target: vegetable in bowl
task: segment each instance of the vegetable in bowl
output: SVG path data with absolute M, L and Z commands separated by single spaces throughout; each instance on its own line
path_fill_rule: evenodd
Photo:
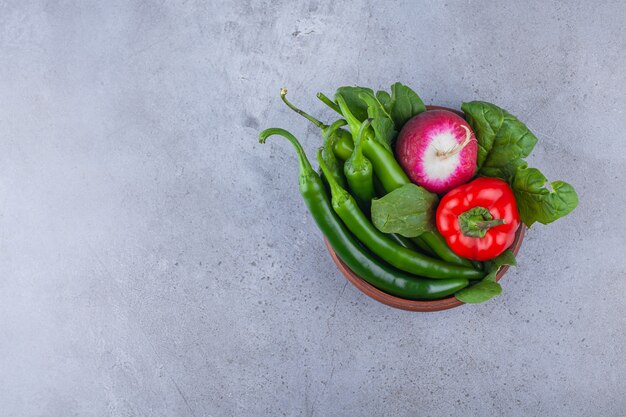
M 508 184 L 502 180 L 496 178 L 480 177 L 467 184 L 462 185 L 452 190 L 443 197 L 437 209 L 436 220 L 438 230 L 445 237 L 448 244 L 459 256 L 478 261 L 486 261 L 497 257 L 510 247 L 514 240 L 516 232 L 520 224 L 520 219 L 514 195 Z
M 286 99 L 286 88 L 280 91 L 285 104 L 321 129 L 323 140 L 317 157 L 322 173 L 316 174 L 296 138 L 286 130 L 274 128 L 263 131 L 259 137 L 262 144 L 270 135 L 280 135 L 288 139 L 296 149 L 300 166 L 300 189 L 310 211 L 334 252 L 350 270 L 379 290 L 409 300 L 433 300 L 452 296 L 461 302 L 479 303 L 498 295 L 502 290 L 495 276 L 502 266 L 516 264 L 513 253 L 508 250 L 522 222 L 529 227 L 536 222 L 547 224 L 571 212 L 579 201 L 573 186 L 559 180 L 546 187 L 546 178 L 536 168 L 529 168 L 525 161 L 538 140 L 521 121 L 497 106 L 483 102 L 463 102 L 464 118 L 452 112 L 428 111 L 417 94 L 405 85 L 396 82 L 389 93 L 362 87 L 340 87 L 332 100 L 320 92 L 317 97 L 342 116 L 328 126 L 295 106 Z M 435 150 L 435 158 L 424 158 L 425 151 Z
M 445 110 L 430 110 L 421 113 L 409 120 L 402 129 L 395 144 L 395 154 L 398 161 L 411 180 L 415 183 L 434 193 L 441 194 L 447 192 L 453 188 L 470 180 L 474 175 L 476 168 L 477 149 L 476 140 L 473 132 L 466 121 L 455 113 Z

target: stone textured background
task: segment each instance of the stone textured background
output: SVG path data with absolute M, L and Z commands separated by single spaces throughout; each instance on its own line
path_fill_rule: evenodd
M 112 1 L 104 2 L 3 0 L 0 9 L 0 416 L 624 416 L 626 411 L 626 256 L 625 186 L 626 4 L 622 1 L 370 1 Z M 518 258 L 520 266 L 506 275 L 503 296 L 486 303 L 433 314 L 419 314 L 392 310 L 361 295 L 336 271 L 298 193 L 295 152 L 283 141 L 258 145 L 257 132 L 269 126 L 287 127 L 301 138 L 310 156 L 319 144 L 318 131 L 281 105 L 278 88 L 289 86 L 291 100 L 327 121 L 333 116 L 314 96 L 349 83 L 385 88 L 397 80 L 414 87 L 427 103 L 458 107 L 463 100 L 480 99 L 497 103 L 524 120 L 541 139 L 530 160 L 552 179 L 564 179 L 576 186 L 582 202 L 574 214 L 549 226 L 538 225 L 529 232 Z

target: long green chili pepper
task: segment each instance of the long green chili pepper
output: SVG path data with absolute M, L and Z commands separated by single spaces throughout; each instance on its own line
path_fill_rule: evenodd
M 335 142 L 334 147 L 336 155 L 340 157 L 345 154 L 350 155 L 353 150 L 354 144 L 351 136 L 343 135 Z M 339 114 L 343 116 L 341 109 L 338 104 L 333 101 L 321 92 L 317 92 L 317 98 L 321 101 Z
M 359 208 L 353 197 L 335 181 L 332 178 L 321 156 L 321 148 L 317 152 L 317 158 L 321 169 L 327 176 L 331 190 L 332 202 L 332 207 L 350 231 L 371 251 L 385 261 L 397 268 L 413 274 L 433 278 L 451 278 L 458 277 L 470 279 L 481 279 L 485 274 L 472 268 L 450 264 L 443 261 L 434 259 L 420 253 L 405 248 L 394 241 L 385 234 L 376 229 Z
M 419 250 L 418 249 L 417 245 L 410 239 L 398 234 L 391 233 L 386 235 L 388 236 L 388 237 L 398 244 L 404 247 L 405 248 L 415 251 Z
M 411 182 L 395 159 L 394 155 L 377 142 L 374 137 L 373 131 L 370 128 L 363 137 L 363 150 L 365 155 L 371 162 L 373 166 L 374 172 L 380 180 L 386 192 L 388 193 Z M 437 231 L 432 232 L 425 232 L 417 238 L 424 243 L 443 260 L 455 264 L 474 268 L 473 264 L 468 260 L 460 257 L 453 252 L 448 246 L 444 239 Z M 337 94 L 336 99 L 342 114 L 345 118 L 352 133 L 358 132 L 361 123 L 350 111 L 345 101 L 341 95 Z
M 410 238 L 410 241 L 423 253 L 429 256 L 436 258 L 441 259 L 419 235 L 418 237 L 416 237 Z M 464 266 L 468 266 L 466 265 L 461 265 Z M 409 238 L 404 238 L 407 239 Z
M 353 144 L 353 140 L 349 132 L 342 130 L 342 132 L 349 133 L 346 135 L 342 133 L 333 144 L 333 149 L 336 156 L 340 159 L 345 161 L 349 158 L 353 151 L 354 146 Z
M 374 133 L 372 128 L 368 128 L 362 135 L 363 147 L 363 152 L 372 164 L 374 169 L 386 192 L 389 192 L 410 182 L 410 181 L 402 169 L 396 161 L 392 153 L 383 147 L 374 137 Z M 357 136 L 362 123 L 352 114 L 342 96 L 338 94 L 336 99 L 343 115 L 347 122 L 353 137 Z
M 313 218 L 338 256 L 350 269 L 369 283 L 383 291 L 396 296 L 408 299 L 422 299 L 426 300 L 442 298 L 452 294 L 466 287 L 469 282 L 466 278 L 456 278 L 437 280 L 415 277 L 400 271 L 378 260 L 366 251 L 357 241 L 334 212 L 319 175 L 312 168 L 300 144 L 292 134 L 282 129 L 274 128 L 265 130 L 259 135 L 259 142 L 264 143 L 269 136 L 280 135 L 290 141 L 296 150 L 298 156 L 299 170 L 299 186 L 300 192 Z
M 343 129 L 336 129 L 334 134 L 330 137 L 329 141 L 336 156 L 343 161 L 347 160 L 350 156 L 353 150 L 352 135 L 347 131 Z M 282 100 L 290 109 L 304 117 L 316 126 L 321 129 L 323 138 L 327 138 L 327 133 L 330 129 L 332 125 L 327 125 L 292 104 L 286 97 L 287 93 L 287 89 L 283 87 L 280 91 L 280 95 Z
M 371 208 L 371 202 L 375 195 L 374 189 L 372 165 L 368 159 L 363 156 L 362 149 L 362 136 L 371 123 L 371 119 L 367 119 L 362 123 L 354 141 L 355 145 L 351 157 L 344 163 L 344 173 L 351 191 L 357 202 L 366 215 L 369 215 Z
M 341 184 L 347 186 L 346 178 L 344 174 L 343 164 L 336 159 L 333 149 L 333 142 L 336 137 L 335 132 L 342 126 L 347 124 L 346 120 L 340 119 L 331 124 L 328 128 L 322 130 L 324 135 L 323 150 L 323 158 L 334 178 Z
M 382 184 L 374 172 L 373 176 L 373 180 L 375 193 L 378 198 L 382 197 L 386 194 L 382 185 Z

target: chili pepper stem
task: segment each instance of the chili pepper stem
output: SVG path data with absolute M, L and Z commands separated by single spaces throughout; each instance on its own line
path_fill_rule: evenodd
M 278 135 L 283 137 L 287 139 L 294 147 L 297 153 L 300 173 L 301 176 L 308 175 L 314 172 L 299 141 L 289 132 L 283 129 L 279 128 L 268 128 L 260 133 L 259 137 L 259 141 L 262 145 L 266 142 L 267 138 L 274 135 Z
M 318 92 L 316 96 L 320 100 L 329 107 L 335 111 L 340 114 L 342 114 L 341 110 L 338 105 L 325 95 L 323 93 L 319 92 Z
M 332 123 L 332 125 L 325 129 L 322 129 L 323 135 L 323 152 L 322 156 L 334 178 L 339 184 L 345 187 L 346 185 L 346 180 L 344 176 L 342 166 L 343 164 L 338 161 L 333 150 L 334 145 L 337 140 L 335 133 L 340 127 L 346 124 L 345 120 L 341 119 Z
M 282 87 L 280 90 L 280 95 L 282 100 L 288 107 L 308 120 L 317 126 L 318 128 L 323 129 L 329 127 L 317 119 L 300 109 L 292 104 L 286 97 L 288 91 L 286 87 Z
M 347 123 L 344 119 L 340 119 L 330 124 L 332 125 L 328 126 L 327 130 L 324 135 L 324 138 L 325 142 L 329 140 L 336 131 L 341 127 L 347 124 Z
M 340 94 L 336 94 L 335 98 L 336 98 L 338 104 L 340 109 L 340 113 L 343 115 L 347 122 L 353 137 L 357 137 L 359 131 L 361 127 L 361 123 L 352 113 L 349 109 L 344 99 Z
M 333 206 L 342 202 L 349 198 L 349 194 L 342 188 L 332 175 L 328 167 L 323 158 L 322 153 L 322 148 L 319 148 L 316 152 L 316 156 L 319 165 L 325 177 L 326 177 L 331 190 L 331 198 Z
M 355 140 L 353 153 L 352 156 L 351 161 L 353 165 L 358 165 L 363 163 L 364 158 L 362 150 L 363 135 L 367 128 L 370 126 L 373 119 L 368 117 L 361 125 Z

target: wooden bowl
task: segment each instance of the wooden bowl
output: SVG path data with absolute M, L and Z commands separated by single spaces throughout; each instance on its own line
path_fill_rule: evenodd
M 326 245 L 333 260 L 343 275 L 358 289 L 368 296 L 382 303 L 395 308 L 411 311 L 431 312 L 448 309 L 460 306 L 464 304 L 453 296 L 437 300 L 422 301 L 405 299 L 391 295 L 375 287 L 353 272 L 336 254 L 327 241 L 325 241 Z M 510 248 L 515 255 L 517 255 L 525 233 L 525 227 L 523 222 L 518 229 L 513 243 Z M 437 106 L 427 106 L 427 110 L 442 109 L 452 111 L 463 117 L 463 113 L 449 108 Z M 508 266 L 504 266 L 499 269 L 495 281 L 499 281 L 509 268 Z
M 375 287 L 353 272 L 336 254 L 326 239 L 325 241 L 326 245 L 333 260 L 342 274 L 358 289 L 368 296 L 382 303 L 395 308 L 411 311 L 415 311 L 428 312 L 444 310 L 460 306 L 464 304 L 453 296 L 437 300 L 422 301 L 416 300 L 410 300 L 391 295 Z M 516 233 L 515 239 L 510 248 L 515 255 L 517 255 L 525 233 L 525 227 L 522 223 Z M 496 278 L 498 282 L 510 267 L 505 265 L 499 269 Z

